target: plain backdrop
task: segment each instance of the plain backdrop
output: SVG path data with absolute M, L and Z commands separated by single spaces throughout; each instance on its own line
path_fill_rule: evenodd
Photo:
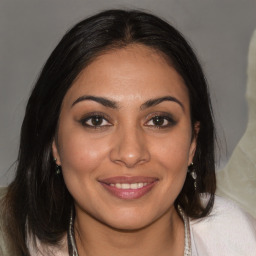
M 0 185 L 7 185 L 13 178 L 18 151 L 20 128 L 24 114 L 25 106 L 31 90 L 43 65 L 56 45 L 67 30 L 77 22 L 91 15 L 103 10 L 113 8 L 138 9 L 148 11 L 165 19 L 181 31 L 189 41 L 197 54 L 207 77 L 210 88 L 221 152 L 218 168 L 224 165 L 245 130 L 247 119 L 247 107 L 245 97 L 247 58 L 248 46 L 252 32 L 256 27 L 256 0 L 250 0 L 175 0 L 61 0 L 0 0 L 0 146 Z

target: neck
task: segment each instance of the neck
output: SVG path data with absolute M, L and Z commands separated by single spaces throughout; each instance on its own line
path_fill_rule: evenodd
M 79 255 L 80 256 L 126 256 L 130 255 L 137 256 L 145 255 L 150 256 L 166 256 L 175 255 L 179 256 L 183 255 L 184 249 L 184 225 L 182 220 L 174 208 L 168 210 L 164 215 L 147 226 L 136 230 L 122 230 L 111 227 L 93 218 L 89 215 L 81 212 L 76 215 L 74 227 L 75 231 L 75 238 Z

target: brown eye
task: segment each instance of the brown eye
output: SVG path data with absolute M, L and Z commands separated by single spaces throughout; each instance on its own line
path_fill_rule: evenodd
M 164 117 L 160 116 L 155 116 L 157 117 L 152 118 L 152 121 L 155 126 L 161 126 L 165 123 L 166 119 Z
M 103 117 L 101 116 L 95 116 L 91 118 L 91 124 L 94 126 L 100 126 L 103 122 Z
M 164 115 L 156 115 L 151 118 L 145 125 L 149 127 L 156 128 L 167 128 L 172 126 L 176 124 L 176 122 L 172 117 L 171 115 L 166 114 Z
M 103 115 L 91 115 L 85 118 L 80 121 L 84 127 L 85 126 L 91 128 L 98 128 L 108 126 L 112 125 L 111 124 Z

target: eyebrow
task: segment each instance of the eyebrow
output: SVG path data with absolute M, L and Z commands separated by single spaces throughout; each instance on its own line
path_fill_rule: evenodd
M 168 101 L 174 102 L 180 105 L 180 106 L 183 110 L 184 112 L 184 105 L 176 98 L 172 96 L 166 96 L 162 97 L 153 99 L 151 99 L 147 101 L 141 105 L 140 109 L 143 110 L 150 107 L 160 104 L 161 102 Z
M 102 97 L 87 95 L 83 95 L 74 101 L 71 106 L 72 107 L 78 103 L 84 101 L 94 101 L 106 107 L 114 109 L 118 109 L 119 108 L 118 103 L 112 100 Z M 160 98 L 150 99 L 148 100 L 140 106 L 140 109 L 143 110 L 148 108 L 159 104 L 165 101 L 168 101 L 175 102 L 180 105 L 184 112 L 184 105 L 176 98 L 172 96 L 165 96 Z
M 72 103 L 71 107 L 72 107 L 78 103 L 82 101 L 86 101 L 89 100 L 97 102 L 106 107 L 113 108 L 111 109 L 116 109 L 118 108 L 118 104 L 116 102 L 103 97 L 98 97 L 89 95 L 85 95 L 83 96 L 82 96 L 77 99 Z

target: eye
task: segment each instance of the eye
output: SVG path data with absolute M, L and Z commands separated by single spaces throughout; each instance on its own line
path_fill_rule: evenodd
M 96 115 L 91 115 L 84 118 L 79 122 L 81 122 L 83 126 L 85 126 L 89 128 L 100 128 L 102 127 L 111 126 L 111 124 L 103 115 L 95 114 Z
M 172 116 L 168 114 L 169 115 L 162 115 L 158 114 L 160 115 L 156 115 L 151 118 L 150 119 L 146 124 L 146 126 L 148 126 L 158 128 L 167 128 L 176 124 L 176 122 L 172 117 Z

